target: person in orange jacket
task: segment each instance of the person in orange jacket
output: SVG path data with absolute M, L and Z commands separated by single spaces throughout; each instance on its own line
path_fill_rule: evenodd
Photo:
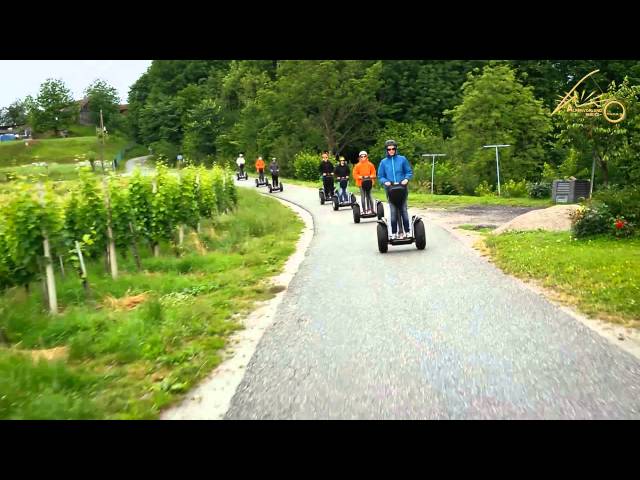
M 371 196 L 371 192 L 376 176 L 376 169 L 373 163 L 369 162 L 367 151 L 361 151 L 359 154 L 359 161 L 355 166 L 352 173 L 357 185 L 360 189 L 362 206 L 363 206 L 363 213 L 372 213 L 374 204 Z M 365 188 L 363 188 L 363 178 L 368 176 L 371 181 L 369 186 L 367 189 L 368 182 L 365 183 Z
M 260 182 L 264 182 L 264 175 L 265 163 L 261 156 L 260 155 L 256 161 L 255 166 L 258 173 Z

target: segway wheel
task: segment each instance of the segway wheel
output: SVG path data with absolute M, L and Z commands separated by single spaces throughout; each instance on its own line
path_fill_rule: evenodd
M 377 202 L 377 217 L 378 219 L 382 219 L 384 216 L 384 207 L 382 202 Z
M 356 198 L 354 194 L 352 193 L 350 197 L 351 203 L 352 205 L 356 203 Z
M 354 223 L 360 223 L 360 206 L 356 203 L 352 205 L 352 210 Z
M 335 196 L 333 196 L 332 200 L 333 206 L 333 210 L 336 211 L 339 209 L 339 205 L 338 198 Z
M 325 201 L 325 196 L 324 192 L 321 191 L 319 195 L 320 195 L 320 201 L 321 205 L 324 205 Z
M 378 248 L 381 253 L 386 253 L 388 250 L 388 231 L 386 226 L 378 222 L 377 229 L 377 236 Z
M 273 191 L 272 187 L 271 186 L 271 185 L 268 186 L 269 192 L 270 193 L 274 192 Z
M 279 184 L 280 190 L 281 193 L 283 190 L 283 184 L 281 183 Z
M 259 181 L 257 178 L 255 181 L 256 187 L 260 186 L 259 185 Z
M 417 219 L 414 224 L 414 234 L 415 238 L 416 248 L 420 250 L 424 250 L 426 246 L 426 235 L 424 223 L 421 219 Z

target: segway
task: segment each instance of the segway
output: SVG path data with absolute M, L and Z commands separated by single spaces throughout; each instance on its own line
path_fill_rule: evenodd
M 384 210 L 383 203 L 378 200 L 374 201 L 376 205 L 375 212 L 372 205 L 365 204 L 367 201 L 367 197 L 362 198 L 363 204 L 362 209 L 357 202 L 353 203 L 352 208 L 353 217 L 354 223 L 360 223 L 361 218 L 369 218 L 376 217 L 381 220 L 384 216 Z M 373 182 L 369 176 L 364 176 L 362 180 L 362 187 L 365 192 L 369 192 L 372 188 Z
M 387 253 L 389 245 L 407 245 L 415 242 L 417 249 L 422 250 L 426 248 L 426 235 L 424 223 L 419 216 L 415 215 L 411 217 L 411 222 L 413 235 L 402 239 L 392 239 L 390 235 L 386 219 L 383 217 L 377 221 L 377 234 L 378 248 L 381 253 Z M 407 186 L 395 183 L 388 188 L 388 194 L 389 202 L 397 208 L 397 218 L 399 229 L 399 233 L 403 233 L 403 224 L 401 216 L 400 208 L 407 196 Z
M 238 181 L 241 180 L 248 180 L 248 173 L 242 168 L 243 169 L 238 169 L 238 171 L 236 173 L 236 177 Z
M 322 176 L 323 186 L 319 188 L 320 204 L 324 206 L 325 202 L 330 202 L 332 198 L 335 194 L 335 190 L 333 177 L 333 173 L 328 173 Z
M 255 179 L 255 181 L 256 187 L 267 186 L 268 186 L 268 182 L 265 177 L 264 174 L 264 169 L 263 171 L 259 173 L 258 178 Z
M 338 191 L 334 191 L 334 195 L 332 197 L 333 210 L 336 211 L 341 207 L 345 207 L 346 206 L 351 207 L 356 201 L 355 195 L 347 190 L 348 180 L 346 177 L 338 178 L 339 182 L 340 188 L 346 191 L 347 198 L 346 202 L 344 199 L 340 200 Z
M 282 192 L 283 190 L 283 184 L 279 181 L 279 177 L 280 176 L 276 175 L 274 177 L 274 181 L 273 185 L 269 184 L 268 180 L 267 179 L 267 184 L 269 192 L 270 193 L 275 192 L 273 191 L 278 191 Z

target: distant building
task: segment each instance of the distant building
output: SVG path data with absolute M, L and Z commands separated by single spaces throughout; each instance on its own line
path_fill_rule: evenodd
M 84 99 L 75 101 L 79 108 L 78 122 L 79 124 L 89 126 L 94 124 L 91 119 L 91 112 L 89 108 L 89 100 L 85 97 Z M 120 114 L 125 115 L 128 111 L 128 104 L 122 104 L 118 106 Z

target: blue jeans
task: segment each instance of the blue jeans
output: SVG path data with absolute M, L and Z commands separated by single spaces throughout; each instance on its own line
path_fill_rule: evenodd
M 342 181 L 340 182 L 339 197 L 340 202 L 348 202 L 349 199 L 347 193 L 347 188 L 346 190 L 347 183 Z M 344 187 L 342 186 L 344 183 Z
M 398 225 L 399 221 L 398 216 L 398 209 L 390 202 L 387 193 L 387 199 L 390 209 L 390 218 L 391 222 L 392 234 L 396 234 L 398 230 Z M 410 231 L 410 225 L 408 211 L 407 206 L 408 194 L 400 209 L 405 234 Z

